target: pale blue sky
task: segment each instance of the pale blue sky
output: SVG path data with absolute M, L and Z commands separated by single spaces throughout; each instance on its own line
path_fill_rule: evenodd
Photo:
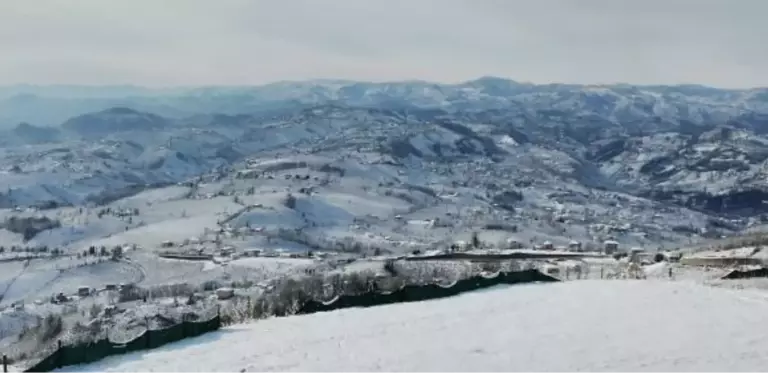
M 538 83 L 556 82 L 595 83 L 628 82 L 646 84 L 698 83 L 727 87 L 768 86 L 768 43 L 767 0 L 758 0 L 388 0 L 0 0 L 0 84 L 31 83 L 174 85 L 238 85 L 317 78 L 340 78 L 378 81 L 413 79 L 456 82 L 489 74 Z

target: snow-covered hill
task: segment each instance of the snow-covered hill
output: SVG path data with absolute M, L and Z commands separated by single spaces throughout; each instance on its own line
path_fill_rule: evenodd
M 252 248 L 286 254 L 327 251 L 358 255 L 402 254 L 417 250 L 444 249 L 457 241 L 470 242 L 474 232 L 486 246 L 564 246 L 575 240 L 590 248 L 600 247 L 605 240 L 617 240 L 623 247 L 676 248 L 758 227 L 766 218 L 765 171 L 768 167 L 768 97 L 764 90 L 723 90 L 693 86 L 669 87 L 534 85 L 488 77 L 452 86 L 425 82 L 375 83 L 336 81 L 284 82 L 258 87 L 176 89 L 159 91 L 138 88 L 16 87 L 0 89 L 0 117 L 20 117 L 26 122 L 0 133 L 0 245 L 13 254 L 47 251 L 45 257 L 23 266 L 9 264 L 5 302 L 49 296 L 54 283 L 70 285 L 98 277 L 100 286 L 115 282 L 158 284 L 170 281 L 202 282 L 242 275 L 237 266 L 157 260 L 156 253 L 171 250 L 217 256 L 231 246 L 239 255 Z M 79 268 L 86 260 L 75 257 L 92 246 L 109 248 L 138 246 L 125 254 L 131 263 L 98 263 L 102 269 Z M 71 115 L 52 128 L 34 119 L 41 102 L 67 107 Z M 114 266 L 113 276 L 100 277 Z M 58 258 L 47 255 L 56 247 Z
M 121 284 L 136 284 L 163 299 L 170 285 L 208 291 L 220 285 L 236 287 L 241 295 L 259 291 L 276 277 L 364 269 L 385 274 L 382 258 L 453 249 L 530 248 L 542 246 L 561 250 L 575 242 L 588 250 L 600 248 L 608 240 L 619 242 L 621 250 L 637 247 L 653 250 L 706 245 L 709 239 L 759 230 L 768 219 L 766 172 L 768 168 L 768 93 L 764 90 L 723 90 L 694 86 L 669 87 L 534 85 L 487 77 L 453 86 L 426 82 L 374 83 L 338 81 L 282 82 L 260 87 L 207 88 L 154 90 L 132 87 L 0 87 L 0 120 L 9 126 L 0 133 L 0 308 L 25 300 L 23 309 L 7 308 L 0 316 L 0 346 L 14 346 L 16 335 L 46 311 L 89 306 L 94 297 L 74 297 L 63 304 L 49 304 L 52 295 L 73 297 L 83 285 L 103 289 Z M 637 291 L 640 297 L 663 299 L 667 305 L 683 285 L 663 285 L 657 290 L 601 285 L 609 292 Z M 549 368 L 620 369 L 619 360 L 592 354 L 594 360 Z M 494 353 L 483 355 L 489 369 L 506 369 L 507 359 Z M 562 284 L 552 291 L 587 292 L 576 285 Z M 642 360 L 660 369 L 672 359 Z M 687 367 L 699 355 L 681 350 Z M 516 344 L 519 332 L 497 342 Z M 280 367 L 258 360 L 254 368 Z M 720 291 L 714 301 L 734 301 Z M 649 325 L 667 325 L 650 315 Z M 492 307 L 523 307 L 513 302 Z M 421 350 L 436 361 L 439 354 Z M 376 369 L 364 360 L 359 367 Z M 552 307 L 574 308 L 565 302 Z M 480 294 L 473 302 L 488 302 Z M 130 309 L 132 300 L 119 304 Z
M 768 361 L 768 355 L 764 350 L 765 336 L 754 326 L 768 323 L 768 304 L 763 294 L 711 288 L 682 282 L 642 281 L 587 281 L 501 287 L 441 300 L 344 310 L 303 316 L 263 320 L 249 325 L 233 327 L 154 350 L 109 358 L 93 364 L 64 368 L 68 371 L 149 371 L 159 369 L 166 371 L 749 371 L 761 369 Z
M 635 204 L 634 215 L 655 216 L 671 207 L 654 204 L 654 200 L 670 201 L 711 214 L 741 212 L 750 215 L 762 212 L 761 204 L 752 203 L 762 195 L 760 183 L 766 149 L 761 135 L 749 129 L 713 129 L 694 136 L 675 130 L 632 136 L 630 125 L 608 121 L 597 124 L 568 116 L 548 117 L 551 113 L 535 112 L 535 119 L 512 110 L 471 110 L 458 112 L 359 108 L 335 105 L 294 110 L 278 116 L 226 115 L 195 116 L 185 120 L 169 119 L 124 108 L 115 108 L 70 119 L 59 129 L 36 128 L 26 124 L 13 130 L 15 142 L 4 148 L 0 159 L 4 169 L 0 199 L 1 206 L 77 206 L 87 203 L 103 204 L 148 188 L 188 181 L 213 171 L 216 179 L 236 178 L 237 172 L 260 172 L 237 163 L 245 159 L 279 158 L 299 153 L 327 157 L 327 164 L 339 163 L 334 172 L 324 173 L 345 181 L 353 179 L 366 188 L 392 187 L 426 191 L 431 201 L 421 201 L 421 205 L 439 205 L 446 200 L 433 187 L 446 190 L 444 196 L 458 196 L 458 190 L 474 191 L 469 198 L 503 215 L 515 210 L 533 220 L 539 207 L 549 211 L 547 220 L 574 220 L 573 215 L 607 216 L 598 210 Z M 677 209 L 687 217 L 674 220 L 698 236 L 713 227 L 704 215 Z M 597 209 L 584 209 L 587 203 L 598 203 Z M 717 224 L 734 229 L 745 224 Z M 638 216 L 633 223 L 638 224 L 647 219 Z M 32 139 L 25 142 L 20 134 Z
M 762 213 L 765 194 L 762 184 L 768 129 L 768 91 L 764 89 L 729 90 L 698 86 L 640 86 L 622 85 L 590 86 L 557 84 L 537 85 L 490 77 L 457 84 L 441 84 L 418 81 L 375 83 L 327 80 L 277 83 L 254 87 L 213 87 L 155 90 L 133 87 L 57 87 L 17 86 L 0 88 L 0 119 L 14 129 L 0 139 L 8 145 L 68 142 L 108 137 L 145 144 L 147 131 L 153 131 L 151 149 L 178 136 L 201 136 L 193 128 L 215 138 L 213 151 L 228 161 L 258 149 L 312 143 L 321 148 L 371 145 L 372 136 L 386 136 L 386 144 L 400 157 L 410 154 L 449 161 L 467 153 L 501 157 L 508 153 L 525 152 L 527 148 L 513 152 L 512 147 L 526 144 L 546 147 L 556 157 L 567 156 L 590 186 L 614 187 L 674 203 L 718 213 Z M 211 142 L 203 140 L 189 143 L 193 150 L 187 153 L 168 143 L 165 148 L 171 155 L 147 155 L 149 164 L 156 166 L 166 157 L 187 156 L 200 161 L 196 149 L 206 149 Z M 48 121 L 34 120 L 38 115 L 51 116 L 59 106 L 68 108 L 66 113 Z M 343 127 L 347 137 L 335 139 L 334 134 Z M 61 128 L 36 127 L 64 123 Z M 197 164 L 183 167 L 196 172 Z M 415 129 L 425 123 L 434 128 Z M 275 135 L 261 138 L 264 131 Z M 62 156 L 82 158 L 80 154 Z M 259 144 L 242 144 L 259 140 Z
M 524 241 L 587 239 L 600 241 L 597 236 L 615 236 L 634 244 L 680 241 L 682 237 L 671 228 L 683 224 L 688 231 L 681 236 L 701 235 L 709 225 L 705 214 L 663 205 L 652 200 L 631 195 L 635 190 L 624 188 L 578 151 L 544 140 L 518 141 L 492 122 L 467 121 L 446 113 L 409 112 L 336 106 L 320 106 L 277 117 L 242 117 L 237 124 L 193 123 L 163 120 L 126 109 L 114 109 L 73 119 L 67 123 L 87 121 L 87 126 L 103 127 L 109 133 L 100 139 L 81 138 L 64 128 L 67 140 L 38 144 L 5 147 L 1 160 L 5 166 L 0 193 L 0 204 L 6 208 L 104 205 L 144 190 L 184 182 L 192 188 L 182 199 L 205 197 L 212 194 L 232 196 L 274 195 L 278 200 L 288 192 L 301 195 L 297 216 L 311 220 L 331 211 L 326 198 L 351 199 L 336 215 L 347 217 L 333 224 L 346 230 L 354 219 L 379 219 L 378 225 L 392 225 L 397 214 L 404 217 L 403 221 L 430 221 L 436 231 L 467 231 L 488 225 L 514 227 Z M 356 198 L 389 207 L 386 214 L 378 213 L 359 202 L 350 202 Z M 57 220 L 58 210 L 39 212 Z M 252 197 L 255 203 L 272 204 L 263 197 Z M 58 231 L 82 228 L 65 223 Z M 146 127 L 147 120 L 164 125 Z M 411 230 L 407 224 L 398 230 Z M 329 228 L 328 220 L 321 227 Z

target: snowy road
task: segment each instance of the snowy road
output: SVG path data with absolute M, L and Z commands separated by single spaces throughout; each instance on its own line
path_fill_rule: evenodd
M 64 368 L 69 371 L 271 371 L 578 371 L 717 371 L 764 370 L 768 363 L 768 335 L 762 328 L 768 324 L 768 299 L 758 293 L 711 288 L 690 283 L 657 281 L 599 281 L 586 280 L 561 283 L 508 286 L 440 300 L 273 319 L 230 328 L 155 350 L 109 358 L 90 365 Z

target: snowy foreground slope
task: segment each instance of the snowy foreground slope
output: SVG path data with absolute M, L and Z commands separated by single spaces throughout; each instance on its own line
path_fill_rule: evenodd
M 711 288 L 686 282 L 642 281 L 595 281 L 587 280 L 544 285 L 539 284 L 502 287 L 441 300 L 265 320 L 250 325 L 234 327 L 155 350 L 106 359 L 90 365 L 64 368 L 69 371 L 427 371 L 714 371 L 759 370 L 768 365 L 767 337 L 760 326 L 768 324 L 768 297 L 759 293 Z

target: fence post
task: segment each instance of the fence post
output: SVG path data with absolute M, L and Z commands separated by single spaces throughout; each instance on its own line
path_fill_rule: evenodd
M 2 358 L 3 368 L 3 372 L 6 373 L 8 372 L 7 364 L 8 366 L 7 360 L 7 356 L 4 354 Z
M 146 350 L 150 348 L 150 337 L 151 333 L 149 319 L 148 317 L 145 317 L 146 327 L 145 346 Z
M 62 366 L 62 354 L 63 356 L 62 344 L 61 340 L 58 340 L 57 342 L 56 361 L 56 366 L 59 368 L 63 367 Z
M 182 316 L 181 322 L 182 338 L 182 339 L 186 339 L 188 336 L 188 325 L 187 318 L 184 313 Z

